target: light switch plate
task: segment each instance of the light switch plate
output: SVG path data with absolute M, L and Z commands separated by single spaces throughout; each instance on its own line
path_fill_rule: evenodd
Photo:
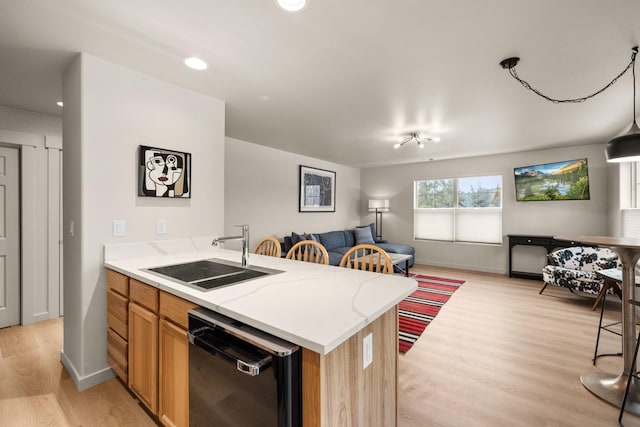
M 160 235 L 161 234 L 166 234 L 167 230 L 167 223 L 166 219 L 158 219 L 156 222 L 156 234 Z
M 113 223 L 113 237 L 120 237 L 125 236 L 125 221 L 123 220 L 114 220 Z
M 371 364 L 373 360 L 373 352 L 372 333 L 369 333 L 363 340 L 363 369 L 367 368 Z

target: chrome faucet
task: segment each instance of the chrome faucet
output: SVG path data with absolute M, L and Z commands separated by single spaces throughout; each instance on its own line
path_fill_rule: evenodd
M 223 242 L 235 240 L 242 240 L 242 261 L 241 263 L 242 267 L 246 267 L 249 254 L 249 225 L 245 224 L 241 225 L 235 225 L 234 227 L 242 227 L 242 235 L 237 236 L 233 236 L 223 237 L 214 238 L 212 242 L 212 246 L 218 246 L 218 243 Z

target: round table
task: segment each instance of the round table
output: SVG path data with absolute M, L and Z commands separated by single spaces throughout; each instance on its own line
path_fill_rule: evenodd
M 583 385 L 591 392 L 597 396 L 619 407 L 621 406 L 627 382 L 634 367 L 633 353 L 635 348 L 636 333 L 635 322 L 635 308 L 627 302 L 635 299 L 635 266 L 640 256 L 640 239 L 623 237 L 595 236 L 557 236 L 557 240 L 565 240 L 598 246 L 609 247 L 617 253 L 622 264 L 622 339 L 623 369 L 621 373 L 615 374 L 600 372 L 593 372 L 582 374 L 580 378 Z M 640 414 L 640 385 L 632 376 L 632 381 L 627 399 L 626 410 L 635 414 Z

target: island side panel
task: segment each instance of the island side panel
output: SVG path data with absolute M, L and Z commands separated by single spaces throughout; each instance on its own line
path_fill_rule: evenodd
M 397 370 L 398 366 L 397 317 L 397 305 L 325 356 L 303 348 L 303 425 L 308 426 L 397 426 Z M 373 362 L 363 371 L 363 340 L 371 332 L 373 336 Z

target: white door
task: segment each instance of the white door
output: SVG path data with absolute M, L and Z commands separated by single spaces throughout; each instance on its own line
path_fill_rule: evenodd
M 20 324 L 20 260 L 19 255 L 20 236 L 19 221 L 19 150 L 15 148 L 0 147 L 0 328 Z

